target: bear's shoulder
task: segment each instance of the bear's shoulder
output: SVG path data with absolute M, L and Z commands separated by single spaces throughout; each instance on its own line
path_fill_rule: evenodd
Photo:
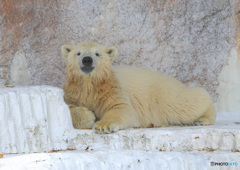
M 143 68 L 137 67 L 125 66 L 127 67 L 117 67 L 113 69 L 114 74 L 119 78 L 129 80 L 135 80 L 135 81 L 139 79 L 139 81 L 150 81 L 158 79 L 163 81 L 167 79 L 174 79 L 170 77 L 158 72 Z

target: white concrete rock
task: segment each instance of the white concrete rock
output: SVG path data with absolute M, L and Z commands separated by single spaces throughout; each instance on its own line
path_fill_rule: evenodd
M 122 130 L 116 133 L 107 135 L 103 134 L 97 134 L 90 130 L 79 130 L 73 129 L 70 113 L 67 106 L 63 100 L 63 92 L 61 89 L 47 86 L 39 86 L 37 87 L 0 88 L 0 93 L 0 153 L 22 153 L 50 151 L 51 149 L 58 150 L 65 150 L 68 148 L 83 150 L 88 147 L 90 149 L 99 150 L 103 149 L 130 150 L 130 149 L 156 151 L 192 151 L 205 150 L 228 151 L 235 151 L 240 150 L 240 128 L 239 124 L 240 120 L 239 113 L 232 113 L 232 116 L 224 117 L 227 114 L 220 114 L 215 125 L 204 127 L 199 126 L 183 127 L 168 127 L 145 129 L 134 129 Z
M 67 106 L 63 100 L 62 90 L 51 87 L 44 86 L 40 87 L 6 88 L 1 88 L 0 91 L 0 138 L 0 152 L 3 153 L 42 152 L 40 151 L 50 150 L 55 147 L 59 148 L 60 147 L 66 148 L 67 144 L 63 141 L 69 133 L 73 128 L 69 111 Z
M 0 88 L 0 154 L 5 154 L 0 160 L 0 170 L 11 169 L 17 170 L 34 169 L 94 169 L 102 169 L 106 170 L 119 169 L 156 169 L 183 170 L 187 169 L 196 170 L 213 168 L 210 162 L 221 162 L 234 163 L 234 169 L 239 168 L 240 146 L 240 117 L 238 112 L 234 113 L 219 113 L 216 124 L 212 126 L 202 127 L 169 127 L 142 129 L 134 129 L 122 130 L 113 134 L 97 134 L 90 130 L 77 130 L 73 128 L 70 113 L 68 107 L 63 100 L 63 92 L 61 89 L 48 86 L 39 86 L 35 87 Z M 31 153 L 34 152 L 43 152 L 54 152 L 52 153 Z M 221 168 L 230 168 L 230 166 L 225 166 Z M 76 150 L 69 151 L 71 148 Z
M 239 153 L 219 152 L 182 152 L 184 153 L 176 152 L 157 152 L 134 150 L 127 150 L 121 151 L 111 150 L 101 151 L 78 151 L 51 153 L 41 153 L 25 155 L 15 156 L 10 155 L 6 155 L 6 158 L 0 159 L 0 170 L 24 170 L 28 169 L 41 170 L 50 170 L 54 169 L 61 170 L 107 170 L 121 170 L 125 169 L 132 170 L 200 170 L 207 170 L 213 168 L 219 169 L 217 168 L 221 167 L 222 169 L 233 168 L 236 170 L 240 168 Z M 220 163 L 221 162 L 234 163 L 234 166 L 211 166 L 212 162 Z

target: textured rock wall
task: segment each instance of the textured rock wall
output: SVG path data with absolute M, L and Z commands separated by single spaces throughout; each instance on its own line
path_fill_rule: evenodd
M 0 84 L 5 85 L 9 84 L 14 85 L 41 85 L 43 84 L 61 87 L 64 79 L 64 73 L 65 71 L 60 50 L 61 45 L 73 42 L 77 43 L 87 41 L 96 41 L 105 45 L 113 45 L 117 47 L 119 51 L 119 55 L 115 59 L 114 65 L 134 65 L 144 67 L 164 73 L 171 76 L 175 77 L 186 84 L 192 86 L 200 86 L 206 88 L 216 102 L 218 98 L 218 95 L 223 102 L 219 105 L 226 104 L 225 98 L 230 96 L 226 89 L 233 91 L 233 101 L 239 101 L 239 97 L 235 100 L 236 94 L 240 95 L 227 79 L 231 71 L 225 74 L 223 70 L 226 66 L 230 68 L 231 51 L 235 51 L 235 60 L 239 63 L 240 43 L 240 29 L 239 31 L 240 3 L 238 0 L 140 0 L 133 1 L 129 0 L 118 1 L 116 0 L 90 0 L 86 1 L 80 0 L 39 1 L 21 0 L 17 1 L 11 0 L 1 0 L 0 7 Z M 233 79 L 240 73 L 237 69 L 231 77 Z M 219 78 L 219 74 L 226 75 L 225 78 Z M 240 85 L 240 80 L 234 83 L 236 86 Z M 228 106 L 223 106 L 223 111 Z M 239 64 L 235 66 L 239 70 Z M 226 82 L 221 86 L 221 82 Z

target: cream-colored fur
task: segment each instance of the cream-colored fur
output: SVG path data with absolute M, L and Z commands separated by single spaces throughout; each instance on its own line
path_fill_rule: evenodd
M 98 133 L 109 133 L 132 127 L 146 127 L 151 123 L 157 126 L 184 125 L 206 125 L 213 124 L 215 120 L 216 114 L 211 98 L 205 90 L 198 88 L 191 88 L 187 87 L 177 80 L 173 78 L 156 72 L 141 68 L 127 67 L 111 69 L 112 61 L 117 52 L 116 48 L 112 47 L 106 47 L 93 43 L 85 43 L 77 46 L 63 45 L 62 52 L 65 57 L 67 64 L 67 73 L 64 88 L 64 97 L 65 101 L 69 106 L 71 111 L 73 122 L 75 128 L 91 128 L 95 119 L 99 120 L 94 125 L 94 130 Z M 85 73 L 82 68 L 82 61 L 85 56 L 90 56 L 93 60 L 93 64 L 94 69 L 89 73 Z

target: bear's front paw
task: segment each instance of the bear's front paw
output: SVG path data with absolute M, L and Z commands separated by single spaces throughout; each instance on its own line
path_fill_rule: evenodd
M 81 122 L 80 129 L 88 128 L 86 129 L 91 128 L 92 128 L 95 122 L 95 118 L 89 121 Z
M 109 121 L 105 121 L 101 120 L 101 121 L 96 122 L 94 126 L 93 127 L 94 131 L 97 133 L 108 133 L 106 134 L 111 133 L 118 131 L 120 128 L 120 126 L 116 123 Z
M 83 107 L 74 107 L 70 108 L 70 109 L 72 117 L 73 124 L 74 128 L 78 129 L 91 128 L 92 128 L 95 122 L 96 117 L 95 116 L 93 112 L 88 110 L 87 108 Z

